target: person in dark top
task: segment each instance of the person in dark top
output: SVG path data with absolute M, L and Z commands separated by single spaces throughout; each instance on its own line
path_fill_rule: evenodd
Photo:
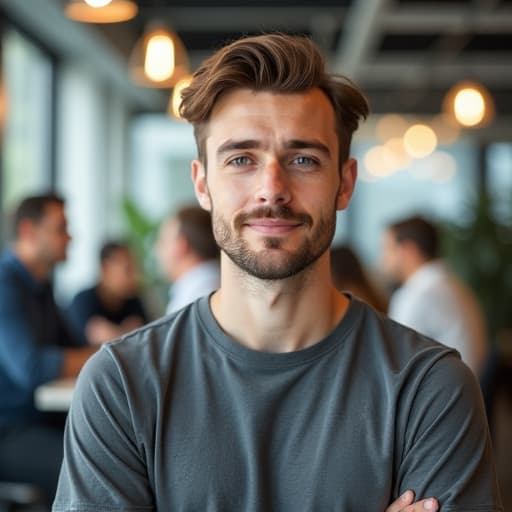
M 136 263 L 130 247 L 126 243 L 110 241 L 104 244 L 100 252 L 100 275 L 98 283 L 94 286 L 78 293 L 74 298 L 69 308 L 69 320 L 76 333 L 84 342 L 95 345 L 120 336 L 146 323 L 148 319 L 140 298 L 136 295 L 138 290 L 138 276 Z
M 54 300 L 51 276 L 56 264 L 65 260 L 70 237 L 68 233 L 63 199 L 52 194 L 24 198 L 15 212 L 12 246 L 4 251 L 0 258 L 0 480 L 36 484 L 46 491 L 49 500 L 53 499 L 62 457 L 62 431 L 49 423 L 49 419 L 35 409 L 33 397 L 35 389 L 45 382 L 62 377 L 75 377 L 85 361 L 95 350 L 89 347 L 81 347 L 81 343 L 70 332 Z
M 363 266 L 357 255 L 352 248 L 347 245 L 340 245 L 331 248 L 330 253 L 330 263 L 333 283 L 338 290 L 343 291 L 349 291 L 372 306 L 379 311 L 383 312 L 387 312 L 387 302 L 380 292 L 376 288 L 367 275 Z

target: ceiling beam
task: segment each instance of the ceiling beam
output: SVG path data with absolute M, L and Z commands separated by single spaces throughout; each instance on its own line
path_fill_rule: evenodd
M 346 74 L 351 78 L 357 80 L 359 74 L 358 70 L 360 62 L 366 62 L 376 46 L 377 39 L 381 33 L 379 29 L 380 18 L 386 10 L 390 0 L 354 0 L 353 4 L 348 13 L 346 19 L 344 26 L 331 67 L 333 72 Z
M 435 9 L 430 6 L 402 7 L 382 14 L 380 21 L 381 30 L 385 33 L 437 33 L 441 32 L 456 33 L 461 31 L 483 33 L 512 33 L 512 8 L 502 8 L 491 11 L 484 9 L 476 9 L 472 7 L 458 6 L 459 7 L 437 5 Z
M 428 86 L 448 86 L 463 79 L 478 79 L 487 85 L 491 86 L 512 87 L 512 53 L 499 58 L 492 54 L 483 53 L 471 58 L 464 58 L 458 57 L 456 62 L 429 63 L 428 70 Z M 373 62 L 360 64 L 358 68 L 359 81 L 364 84 L 370 84 L 376 86 L 393 86 L 399 82 L 402 84 L 406 83 L 414 84 L 425 80 L 425 69 L 417 64 L 424 61 L 424 56 L 421 52 L 413 55 L 399 56 L 393 58 L 380 56 Z
M 335 8 L 309 7 L 267 7 L 263 8 L 241 7 L 186 8 L 172 7 L 148 7 L 140 11 L 139 18 L 145 23 L 155 19 L 166 20 L 176 31 L 209 32 L 223 31 L 228 32 L 236 32 L 269 30 L 269 27 L 280 27 L 293 31 L 308 30 L 312 19 L 316 17 L 328 17 L 340 26 L 346 13 L 346 8 L 342 7 Z

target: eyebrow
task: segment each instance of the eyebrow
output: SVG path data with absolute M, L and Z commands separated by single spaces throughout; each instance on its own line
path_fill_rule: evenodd
M 237 141 L 237 140 L 230 139 L 223 143 L 217 150 L 217 156 L 221 156 L 223 154 L 235 150 L 254 149 L 258 149 L 263 145 L 257 140 L 250 139 Z
M 329 157 L 331 156 L 328 146 L 320 142 L 313 140 L 307 140 L 293 139 L 285 143 L 285 149 L 315 149 L 320 151 L 325 154 Z
M 262 143 L 260 141 L 252 139 L 242 140 L 237 141 L 237 140 L 230 139 L 217 148 L 217 156 L 220 156 L 225 153 L 235 150 L 254 149 L 258 149 L 262 147 Z M 320 142 L 312 140 L 291 139 L 284 144 L 285 149 L 315 149 L 320 151 L 330 157 L 331 155 L 328 146 Z

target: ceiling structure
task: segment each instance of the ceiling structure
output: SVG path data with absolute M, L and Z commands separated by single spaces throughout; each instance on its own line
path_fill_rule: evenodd
M 138 0 L 139 14 L 133 20 L 123 23 L 103 25 L 78 24 L 65 18 L 63 11 L 64 0 L 0 0 L 0 8 L 15 22 L 26 27 L 56 52 L 66 57 L 87 60 L 118 85 L 123 82 L 126 93 L 139 99 L 143 110 L 165 110 L 168 94 L 155 90 L 142 90 L 129 83 L 128 56 L 146 26 L 154 20 L 164 21 L 179 34 L 188 51 L 192 68 L 222 45 L 242 35 L 278 31 L 309 35 L 324 49 L 331 71 L 346 74 L 362 86 L 368 96 L 374 114 L 391 112 L 434 115 L 440 112 L 445 94 L 452 85 L 461 80 L 477 80 L 487 87 L 494 98 L 497 118 L 502 123 L 497 133 L 512 139 L 512 0 L 218 0 Z
M 309 35 L 323 48 L 331 70 L 348 75 L 362 86 L 369 98 L 374 113 L 394 112 L 424 114 L 439 113 L 446 92 L 456 82 L 469 79 L 479 81 L 489 89 L 494 99 L 498 114 L 512 117 L 512 0 L 439 0 L 435 1 L 399 0 L 138 0 L 139 14 L 134 20 L 121 24 L 96 27 L 125 58 L 145 25 L 154 20 L 164 21 L 179 34 L 189 53 L 193 67 L 217 48 L 241 35 L 275 31 L 281 31 Z

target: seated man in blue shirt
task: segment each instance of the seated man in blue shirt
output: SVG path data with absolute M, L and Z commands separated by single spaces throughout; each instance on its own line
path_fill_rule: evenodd
M 36 387 L 50 380 L 76 376 L 84 362 L 95 350 L 89 347 L 83 347 L 72 337 L 63 320 L 54 299 L 51 278 L 55 265 L 66 259 L 66 251 L 71 238 L 68 233 L 63 199 L 54 195 L 43 195 L 27 198 L 21 202 L 15 213 L 13 230 L 14 240 L 11 248 L 5 250 L 0 260 L 0 481 L 19 481 L 36 484 L 47 493 L 49 502 L 53 497 L 62 458 L 62 430 L 49 424 L 48 418 L 34 408 L 33 396 Z
M 120 336 L 147 323 L 148 319 L 141 300 L 137 295 L 138 287 L 138 272 L 134 256 L 130 247 L 125 242 L 109 241 L 102 245 L 100 253 L 100 273 L 99 280 L 94 286 L 81 291 L 74 298 L 69 308 L 69 321 L 83 341 L 92 345 L 97 345 Z

